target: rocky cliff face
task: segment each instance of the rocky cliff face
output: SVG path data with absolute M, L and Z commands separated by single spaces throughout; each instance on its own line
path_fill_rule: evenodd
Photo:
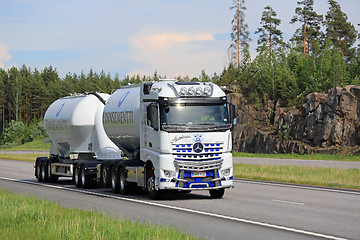
M 301 109 L 282 107 L 280 102 L 269 101 L 262 109 L 257 108 L 256 106 L 248 103 L 243 95 L 237 92 L 232 89 L 233 93 L 228 94 L 229 101 L 236 105 L 237 115 L 237 124 L 234 129 L 234 151 L 273 153 L 298 153 L 302 154 L 316 152 L 336 152 L 347 146 L 356 146 L 360 145 L 360 86 L 347 86 L 343 88 L 337 87 L 330 90 L 327 94 L 317 93 L 312 93 L 307 96 L 306 102 Z

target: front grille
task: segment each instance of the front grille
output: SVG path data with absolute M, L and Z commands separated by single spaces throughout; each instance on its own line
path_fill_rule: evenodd
M 188 170 L 196 170 L 198 171 L 203 170 L 220 169 L 223 161 L 222 157 L 223 147 L 223 143 L 203 143 L 203 150 L 198 153 L 195 152 L 192 144 L 173 144 L 172 148 L 172 152 L 174 157 L 174 164 L 177 169 Z

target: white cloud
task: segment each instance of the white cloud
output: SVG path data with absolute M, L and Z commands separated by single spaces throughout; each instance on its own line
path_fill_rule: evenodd
M 193 34 L 189 33 L 159 33 L 155 34 L 139 34 L 131 38 L 129 42 L 130 48 L 130 57 L 132 61 L 136 62 L 139 67 L 131 69 L 129 75 L 139 74 L 142 75 L 152 75 L 157 70 L 159 74 L 169 77 L 175 77 L 179 75 L 183 76 L 187 75 L 191 77 L 198 76 L 203 69 L 212 71 L 217 70 L 222 70 L 223 66 L 224 53 L 223 42 L 215 40 L 213 34 L 209 33 L 197 33 Z
M 0 46 L 0 68 L 4 68 L 5 67 L 5 63 L 11 59 L 12 57 L 9 53 L 7 48 L 1 45 Z
M 134 46 L 135 48 L 139 48 L 160 51 L 166 51 L 171 48 L 175 45 L 179 43 L 184 43 L 192 41 L 207 41 L 214 40 L 213 34 L 206 33 L 196 34 L 194 35 L 178 33 L 160 33 L 160 34 L 140 36 L 137 36 L 131 40 L 130 44 Z

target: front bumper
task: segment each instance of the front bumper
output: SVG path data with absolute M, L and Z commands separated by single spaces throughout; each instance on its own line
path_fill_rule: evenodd
M 197 191 L 204 190 L 210 190 L 224 188 L 232 188 L 233 186 L 233 177 L 226 177 L 228 178 L 215 179 L 203 181 L 192 181 L 181 179 L 175 178 L 169 179 L 165 178 L 161 178 L 159 184 L 158 189 L 180 190 L 193 190 Z

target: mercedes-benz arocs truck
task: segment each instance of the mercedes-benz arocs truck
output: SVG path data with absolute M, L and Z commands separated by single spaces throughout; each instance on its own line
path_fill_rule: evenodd
M 112 95 L 101 93 L 90 93 L 74 95 L 58 99 L 49 106 L 44 117 L 44 126 L 51 139 L 51 148 L 49 157 L 38 157 L 35 163 L 35 175 L 39 182 L 56 182 L 59 177 L 72 177 L 77 187 L 89 188 L 101 184 L 105 187 L 111 187 L 113 192 L 125 194 L 133 188 L 139 187 L 145 189 L 149 194 L 151 199 L 159 198 L 162 192 L 166 190 L 190 191 L 195 190 L 209 190 L 212 198 L 222 198 L 225 188 L 233 187 L 232 136 L 231 132 L 235 118 L 235 108 L 228 100 L 223 90 L 213 83 L 201 82 L 178 82 L 174 80 L 161 80 L 157 82 L 149 82 L 126 86 L 116 91 Z

